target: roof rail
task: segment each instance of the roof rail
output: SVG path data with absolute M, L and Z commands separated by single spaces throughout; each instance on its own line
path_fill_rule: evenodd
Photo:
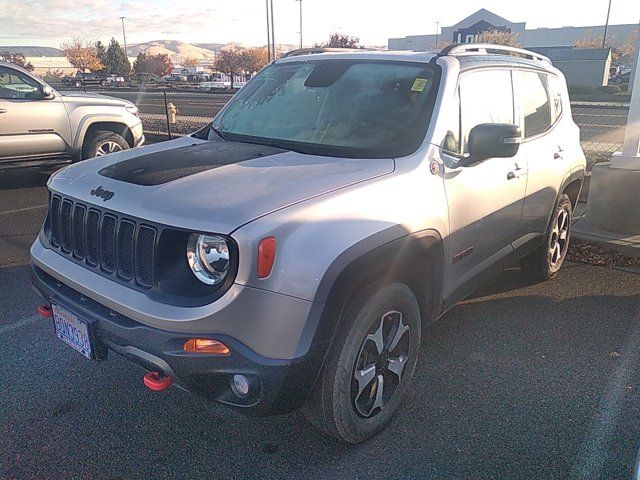
M 484 55 L 499 54 L 515 56 L 545 62 L 551 64 L 551 60 L 545 56 L 529 50 L 514 47 L 485 43 L 469 43 L 465 44 L 453 44 L 446 47 L 438 54 L 439 57 L 449 55 L 453 56 L 460 55 L 470 55 L 479 54 Z
M 367 49 L 349 48 L 342 48 L 320 47 L 311 47 L 309 48 L 303 48 L 291 50 L 283 54 L 280 58 L 283 58 L 297 56 L 310 54 L 343 52 L 358 51 L 368 50 Z

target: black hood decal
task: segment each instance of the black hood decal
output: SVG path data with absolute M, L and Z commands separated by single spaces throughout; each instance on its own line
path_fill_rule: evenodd
M 286 152 L 286 150 L 266 146 L 244 143 L 215 140 L 143 155 L 122 161 L 101 169 L 98 173 L 105 177 L 129 183 L 146 186 L 160 185 L 178 179 L 205 171 L 249 160 Z

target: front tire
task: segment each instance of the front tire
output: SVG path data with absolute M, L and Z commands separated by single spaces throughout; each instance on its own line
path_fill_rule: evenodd
M 307 407 L 307 415 L 310 421 L 321 430 L 339 439 L 353 444 L 361 442 L 383 429 L 395 414 L 411 381 L 420 347 L 421 325 L 418 302 L 410 288 L 402 283 L 393 283 L 370 289 L 357 299 L 342 318 L 324 369 Z
M 85 145 L 83 149 L 83 159 L 87 159 L 95 157 L 99 157 L 107 154 L 129 149 L 130 147 L 126 140 L 120 135 L 111 131 L 96 131 L 90 135 L 90 137 L 85 140 Z
M 570 198 L 566 194 L 562 194 L 559 198 L 555 209 L 552 216 L 545 241 L 539 248 L 521 261 L 521 267 L 523 271 L 535 279 L 541 281 L 551 280 L 557 276 L 567 254 L 570 240 L 573 208 Z

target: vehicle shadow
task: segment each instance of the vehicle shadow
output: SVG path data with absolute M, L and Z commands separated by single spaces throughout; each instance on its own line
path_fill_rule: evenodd
M 0 171 L 0 190 L 6 190 L 37 187 L 42 187 L 46 186 L 47 181 L 52 171 L 50 170 L 44 171 L 37 168 L 23 168 L 25 169 L 20 169 Z
M 586 469 L 589 478 L 622 478 L 630 475 L 634 463 L 640 422 L 638 388 L 638 360 L 640 342 L 640 280 L 637 276 L 578 264 L 564 270 L 556 281 L 529 285 L 510 270 L 426 329 L 415 377 L 403 409 L 387 429 L 361 445 L 349 446 L 321 434 L 304 421 L 301 413 L 269 418 L 248 418 L 174 388 L 160 394 L 147 391 L 130 364 L 115 355 L 103 363 L 85 362 L 60 342 L 54 344 L 48 326 L 42 337 L 15 343 L 8 352 L 0 336 L 0 353 L 18 357 L 27 345 L 45 344 L 57 362 L 46 362 L 48 376 L 61 379 L 48 387 L 47 400 L 19 393 L 36 391 L 29 378 L 11 387 L 0 404 L 12 433 L 5 452 L 11 460 L 10 477 L 27 477 L 37 469 L 58 478 L 70 472 L 79 477 L 96 478 L 221 478 L 567 478 L 577 470 Z

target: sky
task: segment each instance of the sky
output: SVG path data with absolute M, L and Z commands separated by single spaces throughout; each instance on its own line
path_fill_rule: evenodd
M 221 43 L 236 42 L 247 45 L 266 45 L 266 21 L 265 0 L 157 0 L 153 1 L 135 0 L 0 0 L 0 45 L 32 45 L 57 47 L 73 35 L 106 41 L 113 36 L 122 42 L 122 29 L 119 17 L 126 16 L 127 44 L 156 40 L 180 40 L 191 43 Z M 609 0 L 482 0 L 452 0 L 448 1 L 422 0 L 302 0 L 303 14 L 303 42 L 306 46 L 325 40 L 332 31 L 359 37 L 366 46 L 386 45 L 389 37 L 436 33 L 436 20 L 443 26 L 452 25 L 481 8 L 485 8 L 513 22 L 527 22 L 527 28 L 596 25 L 604 25 Z M 295 0 L 273 0 L 276 43 L 298 44 L 299 40 L 299 3 Z M 610 24 L 640 22 L 640 0 L 612 0 Z

